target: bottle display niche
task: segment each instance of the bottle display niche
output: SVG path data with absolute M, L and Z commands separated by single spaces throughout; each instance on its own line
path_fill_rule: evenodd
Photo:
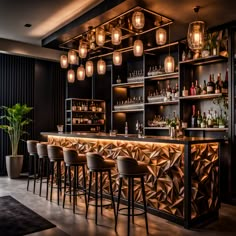
M 65 100 L 65 122 L 66 132 L 80 131 L 87 132 L 95 132 L 106 131 L 106 110 L 105 101 L 101 100 L 91 99 L 85 99 L 69 98 Z

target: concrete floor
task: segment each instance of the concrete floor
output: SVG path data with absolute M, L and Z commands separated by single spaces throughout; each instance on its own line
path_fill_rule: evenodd
M 93 207 L 89 207 L 89 213 L 87 221 L 85 218 L 85 206 L 82 196 L 78 201 L 78 205 L 76 210 L 76 214 L 73 214 L 71 205 L 67 202 L 65 210 L 62 207 L 62 203 L 59 207 L 56 203 L 56 190 L 54 193 L 53 198 L 53 202 L 50 202 L 45 199 L 45 190 L 42 197 L 38 197 L 38 188 L 35 195 L 32 192 L 32 183 L 29 192 L 26 191 L 27 178 L 21 178 L 13 180 L 6 177 L 0 177 L 0 196 L 11 195 L 23 204 L 51 222 L 58 227 L 54 228 L 29 235 L 32 236 L 56 236 L 75 235 L 86 236 L 84 235 L 92 236 L 94 235 L 99 236 L 103 236 L 107 235 L 112 236 L 121 236 L 126 235 L 127 217 L 119 215 L 117 234 L 114 230 L 114 222 L 112 209 L 105 209 L 102 216 L 98 213 L 98 225 L 95 225 L 94 220 L 94 214 Z M 236 206 L 222 204 L 220 211 L 220 217 L 218 221 L 204 227 L 188 230 L 180 226 L 159 217 L 148 214 L 149 226 L 149 235 L 168 236 L 192 236 L 199 235 L 203 236 L 220 235 L 225 236 L 232 235 L 236 236 Z M 143 216 L 135 217 L 135 224 L 131 226 L 131 235 L 137 235 L 142 236 L 146 235 L 145 224 Z

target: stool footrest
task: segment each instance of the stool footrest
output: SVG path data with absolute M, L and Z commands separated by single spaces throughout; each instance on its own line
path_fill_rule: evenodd
M 100 203 L 100 198 L 98 198 L 98 202 L 97 206 L 99 207 L 104 206 L 108 206 L 112 205 L 112 201 L 106 200 L 102 200 L 102 206 Z M 95 201 L 95 199 L 89 201 L 89 205 L 94 206 L 96 206 Z
M 134 207 L 134 209 L 137 213 L 134 212 L 134 214 L 132 214 L 132 208 L 130 208 L 130 216 L 136 216 L 145 214 L 145 211 L 142 209 Z M 124 208 L 120 208 L 118 211 L 120 215 L 123 215 L 128 216 L 128 207 L 122 207 Z M 127 213 L 125 212 L 121 212 L 123 211 L 127 211 Z M 140 212 L 137 212 L 138 211 Z

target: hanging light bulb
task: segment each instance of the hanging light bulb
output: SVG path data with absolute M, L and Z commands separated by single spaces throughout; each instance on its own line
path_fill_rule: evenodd
M 61 55 L 60 58 L 60 64 L 61 68 L 67 68 L 68 66 L 68 59 L 66 55 Z
M 166 43 L 167 39 L 167 33 L 165 29 L 164 28 L 160 28 L 156 30 L 156 41 L 157 45 L 164 45 Z
M 144 27 L 145 23 L 145 18 L 143 12 L 139 11 L 137 11 L 133 13 L 132 18 L 132 25 L 133 25 L 135 29 L 142 29 Z
M 77 69 L 77 79 L 80 80 L 84 80 L 85 78 L 85 70 L 83 65 L 81 64 Z
M 175 69 L 175 62 L 173 57 L 169 55 L 169 56 L 166 57 L 164 61 L 164 69 L 166 73 L 173 73 Z
M 68 69 L 67 76 L 68 83 L 74 83 L 75 79 L 75 74 L 73 69 L 70 69 L 69 71 Z
M 89 61 L 87 61 L 85 66 L 86 74 L 87 77 L 92 77 L 93 73 L 93 63 L 90 59 Z
M 170 55 L 170 45 L 169 48 L 169 55 L 165 58 L 164 63 L 164 71 L 167 73 L 173 73 L 175 69 L 175 62 L 173 57 L 171 56 Z M 170 43 L 170 25 L 169 27 L 169 45 Z
M 96 30 L 96 42 L 98 46 L 103 46 L 105 42 L 105 31 L 102 27 L 98 27 Z
M 205 26 L 205 22 L 197 20 L 197 21 L 192 22 L 189 24 L 187 36 L 188 45 L 191 50 L 195 52 L 199 52 L 204 46 L 204 42 Z M 198 6 L 197 5 L 194 9 L 194 12 L 197 14 L 199 11 L 200 7 Z
M 106 72 L 106 62 L 104 60 L 100 59 L 99 59 L 97 63 L 97 71 L 99 75 L 104 75 Z
M 120 28 L 118 27 L 114 27 L 112 30 L 112 44 L 115 45 L 119 45 L 121 42 L 122 33 Z
M 113 54 L 113 64 L 117 66 L 123 65 L 122 64 L 122 56 L 121 52 L 117 51 L 114 51 Z
M 68 55 L 68 63 L 71 64 L 77 64 L 77 55 L 75 51 L 73 50 L 69 50 Z
M 134 56 L 142 56 L 143 52 L 143 44 L 141 40 L 135 40 L 134 44 L 133 49 Z
M 87 54 L 87 44 L 83 42 L 81 42 L 79 46 L 79 57 L 82 58 L 86 58 Z

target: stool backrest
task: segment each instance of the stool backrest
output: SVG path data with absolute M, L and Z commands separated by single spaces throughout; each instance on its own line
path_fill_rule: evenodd
M 38 154 L 37 153 L 37 151 L 36 144 L 39 143 L 37 140 L 27 140 L 27 150 L 30 155 Z
M 62 147 L 54 145 L 47 145 L 48 156 L 51 162 L 52 161 L 61 160 L 65 159 L 63 157 L 63 151 Z
M 103 168 L 104 158 L 98 153 L 92 152 L 88 152 L 87 154 L 86 152 L 87 165 L 89 169 L 99 169 Z
M 48 156 L 47 147 L 47 143 L 41 142 L 42 143 L 37 143 L 36 148 L 37 146 L 37 153 L 39 157 L 47 157 Z
M 64 163 L 65 162 L 67 164 L 77 164 L 79 160 L 78 154 L 76 150 L 75 149 L 63 148 Z
M 123 174 L 130 174 L 135 172 L 135 167 L 139 166 L 138 165 L 138 162 L 133 158 L 125 156 L 118 156 L 117 159 L 117 163 L 118 171 Z

